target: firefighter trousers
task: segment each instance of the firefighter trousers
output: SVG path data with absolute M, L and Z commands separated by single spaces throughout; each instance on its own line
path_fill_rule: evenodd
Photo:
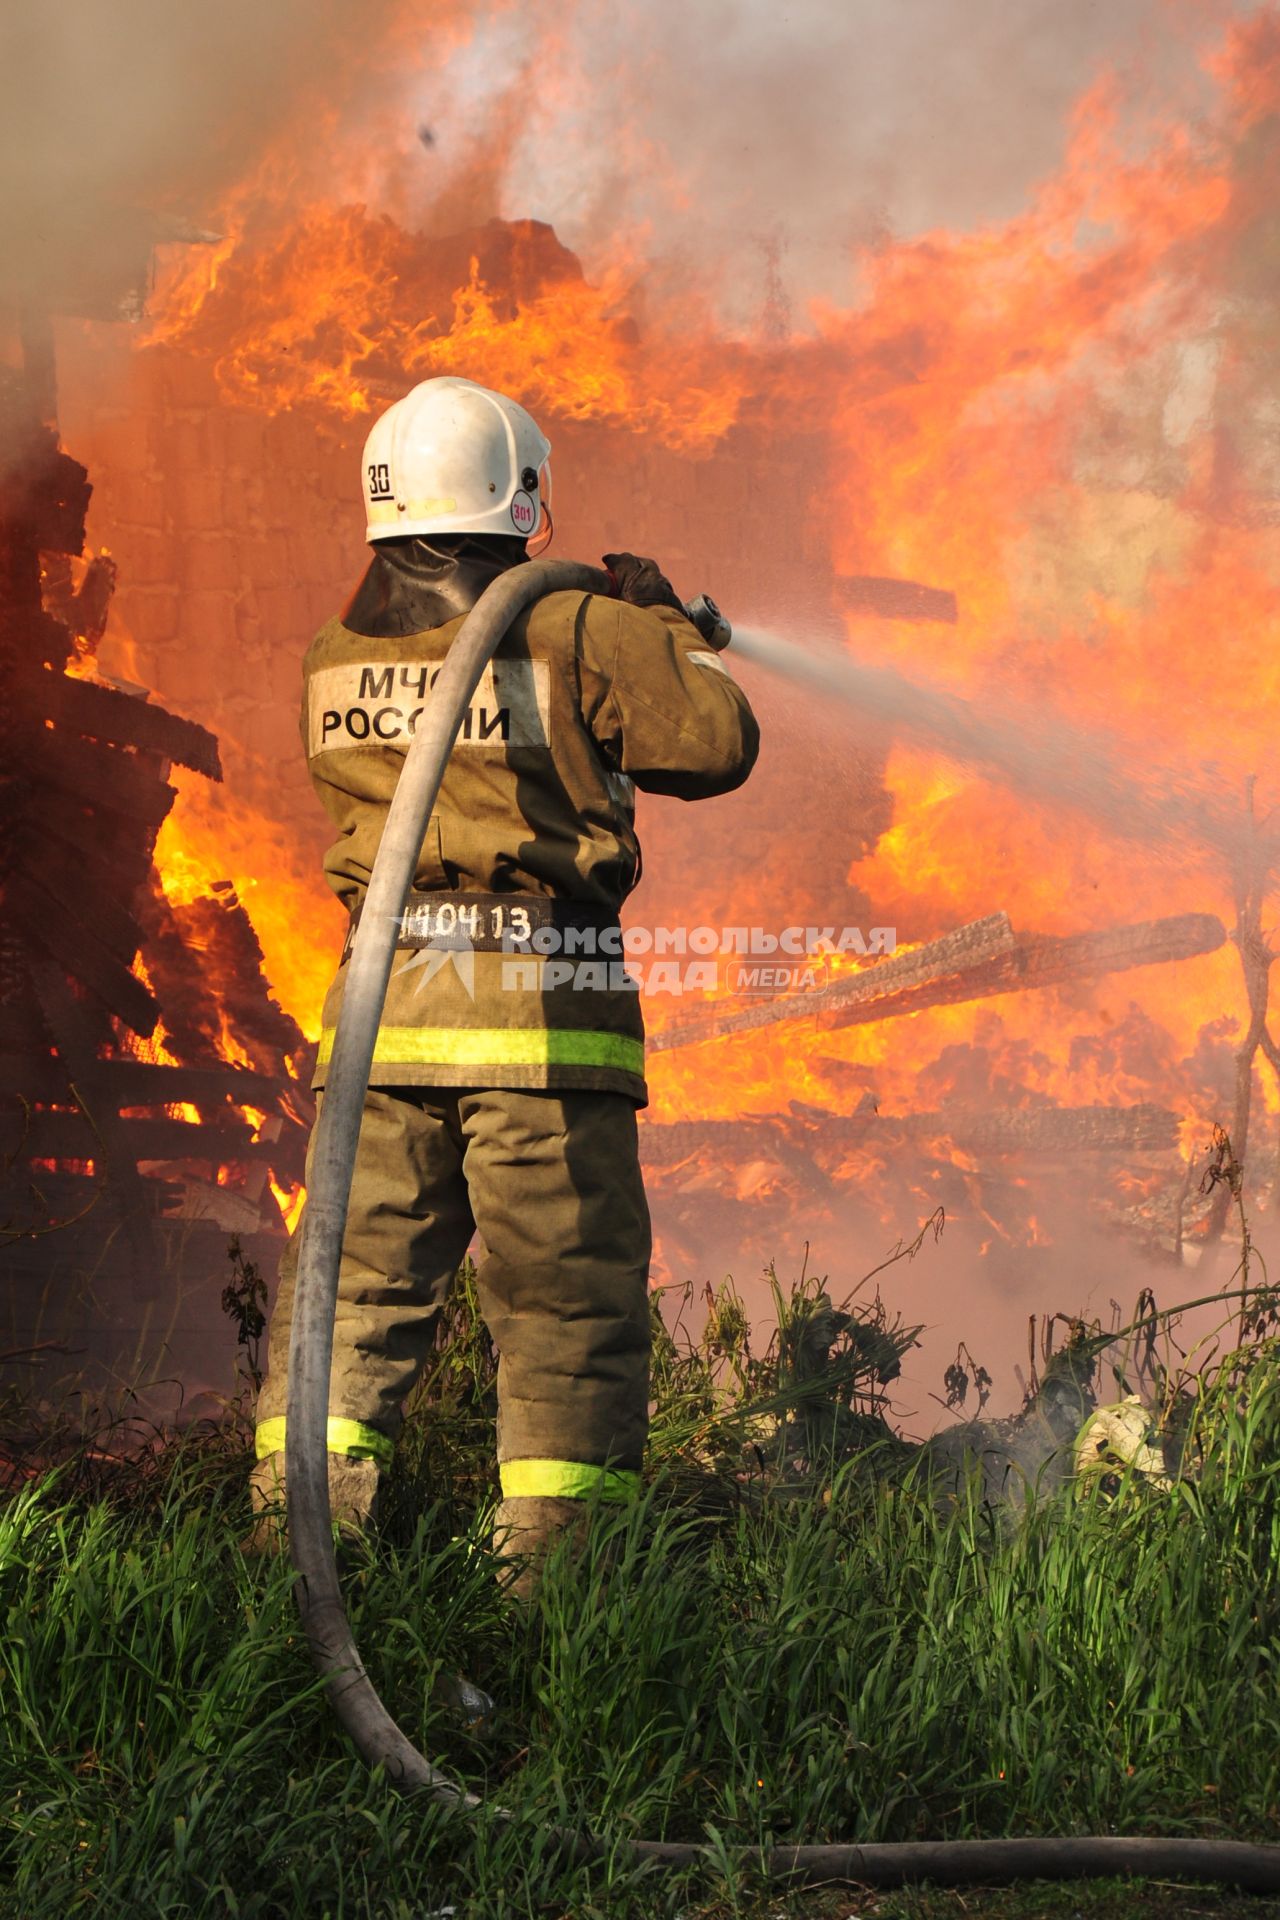
M 481 1311 L 498 1353 L 498 1455 L 504 1497 L 624 1498 L 636 1485 L 647 1429 L 649 1344 L 648 1289 L 650 1226 L 638 1161 L 636 1109 L 624 1094 L 571 1091 L 405 1087 L 369 1089 L 356 1157 L 337 1299 L 328 1424 L 329 1451 L 388 1463 L 404 1400 L 420 1376 L 433 1345 L 441 1302 L 477 1228 L 487 1251 L 476 1278 Z M 301 1221 L 284 1253 L 268 1339 L 268 1367 L 256 1410 L 258 1459 L 283 1450 L 290 1323 Z

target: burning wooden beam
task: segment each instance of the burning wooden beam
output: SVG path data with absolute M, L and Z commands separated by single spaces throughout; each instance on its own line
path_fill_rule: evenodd
M 726 1122 L 642 1123 L 641 1148 L 643 1163 L 654 1169 L 671 1168 L 706 1152 L 735 1156 L 804 1149 L 811 1156 L 815 1146 L 866 1145 L 878 1150 L 945 1140 L 964 1151 L 1042 1153 L 1167 1151 L 1178 1146 L 1179 1116 L 1149 1102 L 1127 1107 L 1045 1107 L 981 1109 L 956 1108 L 905 1116 L 831 1114 L 804 1120 L 789 1116 L 770 1116 Z
M 689 1019 L 670 1023 L 648 1039 L 649 1051 L 661 1052 L 794 1019 L 814 1020 L 819 1003 L 828 1012 L 838 1006 L 856 1018 L 856 1009 L 876 1006 L 896 994 L 913 993 L 936 981 L 959 977 L 1016 949 L 1016 939 L 1007 915 L 998 913 L 962 927 L 920 947 L 889 956 L 872 967 L 836 980 L 820 991 L 762 997 L 751 1004 L 709 1011 Z M 837 1024 L 828 1018 L 821 1024 Z
M 152 752 L 218 781 L 222 776 L 217 740 L 208 730 L 144 699 L 104 685 L 44 671 L 37 695 L 40 707 L 57 728 L 116 745 L 124 745 Z
M 896 1017 L 931 1007 L 1096 977 L 1141 966 L 1161 964 L 1218 950 L 1227 937 L 1221 920 L 1210 914 L 1187 914 L 1100 931 L 1062 937 L 1015 938 L 1005 915 L 996 915 L 813 992 L 779 996 L 745 1007 L 737 1006 L 672 1023 L 650 1039 L 650 1051 L 666 1051 L 790 1021 L 807 1021 L 815 1030 L 829 1030 Z M 914 960 L 919 968 L 913 977 L 909 964 Z M 947 962 L 952 953 L 963 962 Z

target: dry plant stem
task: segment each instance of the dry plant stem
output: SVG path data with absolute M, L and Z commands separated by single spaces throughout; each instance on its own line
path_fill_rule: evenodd
M 1235 1091 L 1230 1136 L 1242 1176 L 1248 1162 L 1254 1060 L 1260 1049 L 1280 1081 L 1280 1050 L 1268 1028 L 1269 978 L 1276 955 L 1265 934 L 1262 917 L 1272 878 L 1274 840 L 1257 817 L 1255 802 L 1256 775 L 1249 775 L 1245 784 L 1245 831 L 1234 880 L 1236 923 L 1231 936 L 1240 957 L 1249 1011 L 1248 1025 L 1235 1057 Z M 1241 1199 L 1231 1182 L 1220 1184 L 1210 1211 L 1208 1234 L 1214 1248 L 1224 1233 L 1232 1198 Z

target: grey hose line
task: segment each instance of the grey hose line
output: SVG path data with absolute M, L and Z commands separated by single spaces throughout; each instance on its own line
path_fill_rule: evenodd
M 328 1399 L 339 1269 L 354 1160 L 375 1044 L 402 914 L 426 829 L 457 733 L 485 667 L 514 619 L 536 600 L 557 590 L 609 594 L 613 586 L 605 572 L 570 562 L 534 561 L 509 570 L 490 585 L 463 622 L 436 681 L 409 750 L 386 821 L 347 966 L 341 1012 L 311 1150 L 309 1187 L 298 1262 L 291 1333 L 285 1446 L 288 1529 L 300 1617 L 335 1713 L 369 1767 L 382 1767 L 394 1785 L 457 1807 L 478 1810 L 482 1801 L 423 1757 L 388 1713 L 364 1668 L 352 1635 L 339 1585 L 327 1480 Z M 769 1850 L 763 1864 L 778 1878 L 844 1878 L 884 1886 L 921 1878 L 947 1882 L 1123 1873 L 1175 1873 L 1260 1890 L 1280 1890 L 1280 1849 L 1237 1842 L 1101 1837 L 781 1847 Z M 708 1858 L 700 1844 L 631 1842 L 632 1857 L 658 1866 L 689 1868 Z M 555 1830 L 556 1837 L 579 1859 L 599 1858 L 606 1849 L 591 1837 Z

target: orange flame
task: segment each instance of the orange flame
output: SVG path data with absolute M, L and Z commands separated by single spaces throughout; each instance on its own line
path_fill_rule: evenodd
M 966 234 L 936 233 L 863 251 L 857 305 L 814 309 L 810 337 L 767 347 L 723 339 L 697 307 L 657 313 L 640 301 L 641 263 L 621 257 L 592 286 L 545 227 L 493 227 L 459 259 L 354 204 L 274 202 L 255 217 L 252 183 L 242 190 L 214 250 L 173 260 L 158 290 L 149 340 L 210 359 L 228 400 L 349 421 L 371 414 L 413 379 L 454 371 L 506 389 L 549 415 L 639 433 L 701 458 L 715 454 L 730 429 L 754 437 L 762 467 L 773 434 L 802 431 L 825 450 L 815 467 L 808 521 L 827 533 L 830 574 L 900 575 L 953 588 L 961 611 L 955 628 L 848 619 L 855 647 L 978 702 L 1008 693 L 1109 737 L 1142 784 L 1157 765 L 1261 775 L 1270 792 L 1280 653 L 1279 471 L 1271 442 L 1273 306 L 1252 262 L 1266 250 L 1280 137 L 1280 18 L 1272 8 L 1231 29 L 1205 60 L 1220 90 L 1215 115 L 1193 130 L 1177 118 L 1136 146 L 1115 85 L 1101 81 L 1080 100 L 1064 165 L 1016 218 Z M 737 1118 L 799 1101 L 838 1111 L 871 1090 L 886 1113 L 947 1105 L 1164 1101 L 1194 1130 L 1222 1113 L 1245 1000 L 1231 947 L 1189 962 L 1023 996 L 1009 995 L 801 1041 L 782 1028 L 652 1062 L 660 1116 Z M 887 744 L 893 822 L 849 875 L 882 922 L 915 941 L 1004 907 L 1020 934 L 1063 933 L 1192 910 L 1234 916 L 1233 876 L 1190 848 L 1173 864 L 1077 814 L 1056 813 L 911 746 Z M 231 874 L 255 916 L 277 992 L 312 1033 L 334 937 L 318 937 L 317 878 L 283 866 L 270 818 L 234 808 L 212 825 L 185 792 L 161 851 L 176 886 L 185 862 Z M 746 1191 L 775 1178 L 755 1164 L 738 1171 Z
M 378 412 L 412 380 L 457 373 L 505 391 L 558 417 L 624 425 L 653 433 L 669 446 L 692 452 L 710 448 L 735 421 L 745 390 L 746 369 L 735 375 L 734 356 L 710 335 L 642 344 L 630 314 L 631 274 L 616 267 L 601 286 L 589 285 L 544 229 L 527 222 L 515 230 L 556 278 L 521 298 L 487 284 L 478 257 L 467 260 L 465 279 L 452 286 L 434 286 L 426 271 L 432 250 L 387 219 L 370 220 L 361 206 L 310 207 L 265 250 L 236 233 L 199 258 L 182 248 L 157 287 L 147 342 L 212 352 L 217 378 L 228 398 L 280 408 L 314 400 L 346 418 Z

